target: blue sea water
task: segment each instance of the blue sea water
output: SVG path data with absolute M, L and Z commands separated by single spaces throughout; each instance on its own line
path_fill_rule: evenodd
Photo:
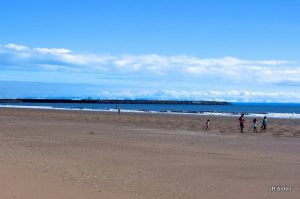
M 62 109 L 79 110 L 102 111 L 116 111 L 115 107 L 118 106 L 122 111 L 131 112 L 153 112 L 162 113 L 185 114 L 193 114 L 216 115 L 237 115 L 242 113 L 247 114 L 251 116 L 262 116 L 266 115 L 270 117 L 289 118 L 300 118 L 300 103 L 233 103 L 230 105 L 183 105 L 161 104 L 100 104 L 72 103 L 4 103 L 0 103 L 0 107 L 18 107 L 29 108 L 52 109 Z

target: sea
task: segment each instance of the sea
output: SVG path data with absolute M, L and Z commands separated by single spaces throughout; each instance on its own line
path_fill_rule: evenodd
M 256 117 L 263 117 L 265 116 L 273 118 L 300 119 L 300 103 L 233 103 L 229 105 L 199 105 L 167 104 L 111 104 L 89 103 L 34 103 L 25 102 L 21 103 L 0 103 L 0 108 L 10 107 L 15 108 L 47 109 L 62 110 L 75 110 L 96 111 L 117 112 L 116 106 L 120 108 L 121 112 L 133 112 L 146 113 L 169 114 L 182 114 L 205 115 L 211 115 L 234 116 L 240 115 L 242 113 L 249 116 Z

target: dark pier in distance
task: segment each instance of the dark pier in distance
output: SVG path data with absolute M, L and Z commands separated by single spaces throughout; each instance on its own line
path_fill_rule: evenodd
M 109 104 L 168 104 L 189 105 L 228 105 L 232 104 L 230 102 L 212 101 L 192 101 L 184 100 L 186 101 L 172 100 L 121 100 L 101 99 L 48 99 L 33 99 L 21 98 L 19 99 L 0 99 L 0 103 L 88 103 Z

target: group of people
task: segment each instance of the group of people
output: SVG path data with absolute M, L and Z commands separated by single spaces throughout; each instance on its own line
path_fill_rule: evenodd
M 267 118 L 265 115 L 262 121 L 262 124 L 260 132 L 258 132 L 258 121 L 255 117 L 253 120 L 253 133 L 262 133 L 263 131 L 266 132 L 267 128 Z M 244 115 L 245 114 L 241 114 L 240 118 L 239 116 L 240 129 L 241 133 L 244 133 L 245 121 L 246 121 Z M 210 119 L 209 118 L 206 122 L 205 127 L 207 132 L 208 129 L 209 130 L 210 123 Z
M 262 133 L 263 131 L 266 132 L 267 126 L 267 118 L 265 115 L 262 121 L 262 124 L 260 132 L 258 132 L 258 121 L 255 117 L 253 120 L 253 133 Z M 239 116 L 240 128 L 242 134 L 243 132 L 243 131 L 245 124 L 245 119 L 244 114 L 241 114 L 240 118 Z

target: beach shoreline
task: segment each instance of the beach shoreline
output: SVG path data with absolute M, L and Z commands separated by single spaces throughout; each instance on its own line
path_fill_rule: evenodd
M 0 108 L 0 156 L 1 164 L 0 168 L 1 186 L 5 190 L 0 192 L 0 198 L 124 198 L 200 198 L 271 198 L 296 198 L 299 194 L 300 180 L 299 159 L 300 145 L 298 138 L 300 134 L 300 120 L 270 119 L 267 133 L 258 134 L 252 133 L 251 118 L 246 116 L 246 126 L 244 134 L 239 133 L 238 117 L 183 115 L 124 113 L 104 112 Z M 273 186 L 285 186 L 292 191 L 273 191 L 268 189 Z M 210 130 L 205 132 L 205 122 L 208 116 L 211 122 Z
M 118 112 L 116 107 L 120 108 L 121 112 L 128 113 L 143 113 L 181 115 L 211 116 L 222 116 L 235 117 L 242 113 L 250 117 L 256 117 L 260 118 L 266 116 L 270 118 L 287 119 L 300 119 L 299 107 L 300 104 L 294 104 L 293 106 L 289 106 L 284 103 L 278 104 L 274 107 L 274 103 L 257 103 L 259 104 L 251 103 L 236 103 L 229 105 L 210 105 L 188 104 L 187 105 L 181 104 L 167 104 L 162 106 L 159 104 L 112 104 L 104 103 L 106 104 L 96 103 L 42 103 L 0 103 L 0 108 L 10 108 L 33 109 L 55 110 L 78 111 L 107 112 Z

